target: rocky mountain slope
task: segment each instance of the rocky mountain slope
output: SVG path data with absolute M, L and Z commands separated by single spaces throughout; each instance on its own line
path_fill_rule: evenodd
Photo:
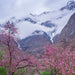
M 67 48 L 65 47 L 70 46 L 75 47 L 75 13 L 74 13 L 69 20 L 67 24 L 63 29 L 60 34 L 57 41 L 56 45 L 62 47 Z
M 45 32 L 41 31 L 38 31 L 38 30 L 34 32 L 33 31 L 33 35 L 29 37 L 28 37 L 25 39 L 23 39 L 19 41 L 22 49 L 23 49 L 23 52 L 24 50 L 26 54 L 36 54 L 43 53 L 44 49 L 44 45 L 45 46 L 50 43 L 52 42 L 50 42 L 50 38 Z

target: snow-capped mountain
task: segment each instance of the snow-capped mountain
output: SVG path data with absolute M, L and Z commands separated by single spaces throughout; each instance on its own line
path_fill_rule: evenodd
M 53 11 L 49 11 L 41 13 L 42 14 L 36 15 L 30 14 L 19 18 L 15 17 L 13 17 L 9 20 L 12 21 L 13 21 L 18 29 L 19 34 L 19 38 L 23 39 L 34 34 L 32 33 L 37 30 L 46 32 L 51 38 L 52 42 L 53 41 L 53 37 L 60 33 L 61 31 L 67 23 L 72 14 L 75 12 L 74 7 L 75 9 L 75 1 L 71 1 L 69 2 L 68 2 L 66 6 L 62 7 L 61 8 L 61 9 Z M 3 26 L 2 24 L 1 26 Z
M 16 16 L 6 20 L 5 22 L 3 22 L 0 23 L 0 26 L 1 30 L 4 26 L 4 25 L 7 20 L 8 22 L 8 20 L 12 22 L 13 20 L 13 22 L 18 29 L 18 36 L 20 43 L 19 43 L 23 51 L 27 52 L 25 53 L 30 53 L 34 54 L 38 53 L 38 54 L 43 52 L 44 50 L 44 46 L 45 46 L 50 43 L 54 44 L 57 40 L 60 35 L 59 35 L 60 33 L 63 29 L 67 23 L 73 13 L 75 13 L 75 1 L 71 1 L 69 2 L 68 2 L 66 6 L 62 7 L 58 10 L 52 11 L 47 11 L 42 13 L 38 15 L 34 14 L 30 14 L 25 16 L 20 17 L 16 17 Z M 65 32 L 65 29 L 64 30 Z

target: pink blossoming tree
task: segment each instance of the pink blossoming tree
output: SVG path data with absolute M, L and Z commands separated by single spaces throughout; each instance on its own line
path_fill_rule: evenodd
M 3 49 L 4 53 L 1 60 L 0 61 L 0 66 L 4 67 L 6 69 L 7 75 L 14 75 L 14 74 L 18 68 L 19 69 L 20 69 L 28 67 L 28 68 L 33 67 L 35 67 L 37 69 L 39 66 L 38 60 L 34 57 L 32 56 L 28 56 L 28 57 L 24 55 L 23 51 L 21 49 L 18 45 L 16 36 L 17 34 L 17 29 L 16 29 L 14 24 L 8 21 L 5 25 L 4 28 L 0 34 L 0 42 L 1 48 L 0 49 Z
M 75 65 L 75 59 L 73 58 L 75 55 L 72 50 L 71 52 L 70 49 L 71 48 L 68 48 L 65 50 L 61 48 L 61 50 L 59 50 L 53 46 L 51 45 L 52 46 L 47 45 L 49 46 L 45 47 L 45 52 L 43 56 L 42 54 L 43 62 L 42 64 L 47 68 L 48 68 L 48 71 L 49 69 L 52 73 L 52 75 L 74 75 L 75 73 L 75 69 L 74 71 Z

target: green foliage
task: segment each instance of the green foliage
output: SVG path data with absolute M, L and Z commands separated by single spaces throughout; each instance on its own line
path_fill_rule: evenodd
M 14 75 L 20 75 L 18 74 L 23 75 L 29 75 L 29 73 L 28 69 L 24 68 L 22 69 L 20 69 L 15 72 Z M 31 75 L 34 75 L 34 71 L 32 69 L 30 72 Z
M 75 67 L 72 68 L 75 70 Z
M 52 75 L 51 72 L 47 71 L 43 71 L 45 72 L 40 72 L 41 75 Z
M 1 46 L 0 44 L 0 60 L 2 60 L 2 56 L 6 54 L 5 53 L 2 47 Z
M 16 71 L 14 75 L 18 75 L 19 74 L 24 75 L 26 71 L 26 69 L 20 69 Z
M 75 67 L 73 67 L 74 73 L 75 71 Z M 74 75 L 75 75 L 75 73 L 73 74 Z
M 34 73 L 35 72 L 31 71 L 31 75 L 34 75 Z
M 6 75 L 6 73 L 4 68 L 0 67 L 0 75 Z
M 59 75 L 63 75 L 61 73 L 57 73 L 59 72 L 55 69 L 52 70 L 54 71 L 49 71 L 47 70 L 43 72 L 40 72 L 41 75 L 54 75 L 58 74 Z
M 0 60 L 2 60 L 2 57 L 3 53 L 0 49 Z

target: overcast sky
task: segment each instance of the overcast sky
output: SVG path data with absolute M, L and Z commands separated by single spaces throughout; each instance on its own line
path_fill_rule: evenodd
M 65 5 L 67 4 L 65 3 L 69 0 L 0 0 L 0 19 L 3 19 L 7 17 L 16 16 L 26 15 L 30 13 L 37 14 L 39 14 L 45 11 L 51 11 L 56 10 L 60 8 Z

